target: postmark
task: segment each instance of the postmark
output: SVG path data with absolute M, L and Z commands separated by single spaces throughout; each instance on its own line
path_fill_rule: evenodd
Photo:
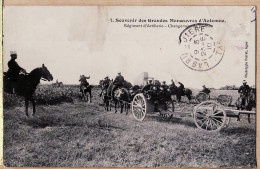
M 179 37 L 179 42 L 180 46 L 184 48 L 184 52 L 180 57 L 180 58 L 185 65 L 189 68 L 196 71 L 206 71 L 211 69 L 217 66 L 221 61 L 224 55 L 225 49 L 222 41 L 213 38 L 212 33 L 214 31 L 212 25 L 203 23 L 198 23 L 189 26 L 184 29 L 181 33 Z

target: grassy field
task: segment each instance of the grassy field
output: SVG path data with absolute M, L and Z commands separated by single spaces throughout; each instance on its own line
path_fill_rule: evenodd
M 191 117 L 182 117 L 175 115 L 171 120 L 161 117 L 156 114 L 147 115 L 143 122 L 139 122 L 134 119 L 131 113 L 127 115 L 124 113 L 105 112 L 98 94 L 98 89 L 94 87 L 94 94 L 93 103 L 84 103 L 75 96 L 73 102 L 65 102 L 54 105 L 38 105 L 35 117 L 26 117 L 22 106 L 11 107 L 4 109 L 4 165 L 10 167 L 122 167 L 222 167 L 226 168 L 237 167 L 256 167 L 256 141 L 255 116 L 251 118 L 252 124 L 248 123 L 246 117 L 242 118 L 240 122 L 233 118 L 229 127 L 221 132 L 210 133 L 197 129 Z M 227 91 L 212 91 L 211 97 L 216 96 L 222 92 L 226 94 Z M 187 107 L 191 104 L 181 103 L 175 105 L 178 107 Z M 233 97 L 238 97 L 236 91 L 228 91 Z

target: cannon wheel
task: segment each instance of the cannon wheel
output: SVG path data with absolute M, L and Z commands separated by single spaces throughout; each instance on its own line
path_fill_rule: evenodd
M 228 125 L 229 121 L 228 123 L 226 112 L 223 106 L 220 104 L 214 101 L 205 101 L 196 106 L 196 107 L 193 113 L 194 122 L 199 129 L 201 129 L 209 131 L 219 131 Z
M 202 92 L 201 92 L 197 94 L 195 98 L 198 103 L 200 103 L 204 101 L 206 101 L 210 99 L 210 95 Z
M 223 127 L 227 128 L 229 125 L 231 121 L 231 117 L 227 117 L 225 126 Z
M 132 105 L 132 112 L 134 117 L 137 121 L 141 121 L 145 118 L 147 111 L 147 102 L 145 96 L 141 93 L 138 94 L 134 96 L 136 97 L 133 98 Z

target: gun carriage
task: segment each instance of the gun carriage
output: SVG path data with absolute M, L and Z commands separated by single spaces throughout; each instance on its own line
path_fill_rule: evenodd
M 220 103 L 216 100 L 210 100 L 204 101 L 194 106 L 189 112 L 179 111 L 175 111 L 174 103 L 172 99 L 169 91 L 158 90 L 153 90 L 139 93 L 135 95 L 131 104 L 133 116 L 138 121 L 143 121 L 148 113 L 149 114 L 158 112 L 161 114 L 166 114 L 172 116 L 174 114 L 187 115 L 192 117 L 197 128 L 208 131 L 219 131 L 227 127 L 230 123 L 231 118 L 235 118 L 239 121 L 241 115 L 246 114 L 248 115 L 248 121 L 250 124 L 250 115 L 255 115 L 256 113 L 255 111 L 239 110 L 232 109 L 232 107 L 227 107 Z

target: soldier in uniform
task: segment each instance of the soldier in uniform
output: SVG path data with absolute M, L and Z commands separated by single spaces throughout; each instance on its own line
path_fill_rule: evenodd
M 105 89 L 106 90 L 107 90 L 109 86 L 110 82 L 110 80 L 108 76 L 106 76 L 103 81 L 102 84 L 102 89 L 100 95 L 101 96 Z
M 172 89 L 174 89 L 176 86 L 173 79 L 171 79 L 171 84 L 168 86 Z
M 120 71 L 113 82 L 113 87 L 111 91 L 111 95 L 112 95 L 111 99 L 113 99 L 114 96 L 114 92 L 117 88 L 122 87 L 123 87 L 124 83 L 124 80 L 125 82 L 123 75 L 122 77 L 121 73 Z
M 80 90 L 83 91 L 85 86 L 86 88 L 89 84 L 87 81 L 87 79 L 90 79 L 90 75 L 89 77 L 84 76 L 86 75 L 81 75 L 79 80 L 80 82 Z
M 203 90 L 201 92 L 208 94 L 211 92 L 210 89 L 209 89 L 204 85 L 202 86 Z
M 109 85 L 110 80 L 108 76 L 107 75 L 104 79 L 103 84 L 104 88 L 107 89 Z
M 167 91 L 168 87 L 168 84 L 167 86 L 166 81 L 163 81 L 161 87 L 165 90 L 163 91 Z
M 19 76 L 19 74 L 21 71 L 25 73 L 26 73 L 25 69 L 21 68 L 15 60 L 17 59 L 17 53 L 15 52 L 10 52 L 11 59 L 8 63 L 8 66 L 9 70 L 7 71 L 7 75 L 8 77 L 11 81 L 11 87 L 13 90 L 13 94 L 15 94 L 16 83 Z
M 185 88 L 183 84 L 180 82 L 178 82 L 180 86 L 179 87 L 181 91 L 181 96 L 184 96 L 184 88 Z
M 145 85 L 141 90 L 141 92 L 147 91 L 152 89 L 153 85 L 152 83 L 152 79 L 148 79 L 148 84 Z
M 242 100 L 242 105 L 245 106 L 247 104 L 248 100 L 247 100 L 249 95 L 250 89 L 250 88 L 247 84 L 247 83 L 244 79 L 243 81 L 243 85 L 239 87 L 238 92 L 239 94 L 240 92 L 240 97 Z

